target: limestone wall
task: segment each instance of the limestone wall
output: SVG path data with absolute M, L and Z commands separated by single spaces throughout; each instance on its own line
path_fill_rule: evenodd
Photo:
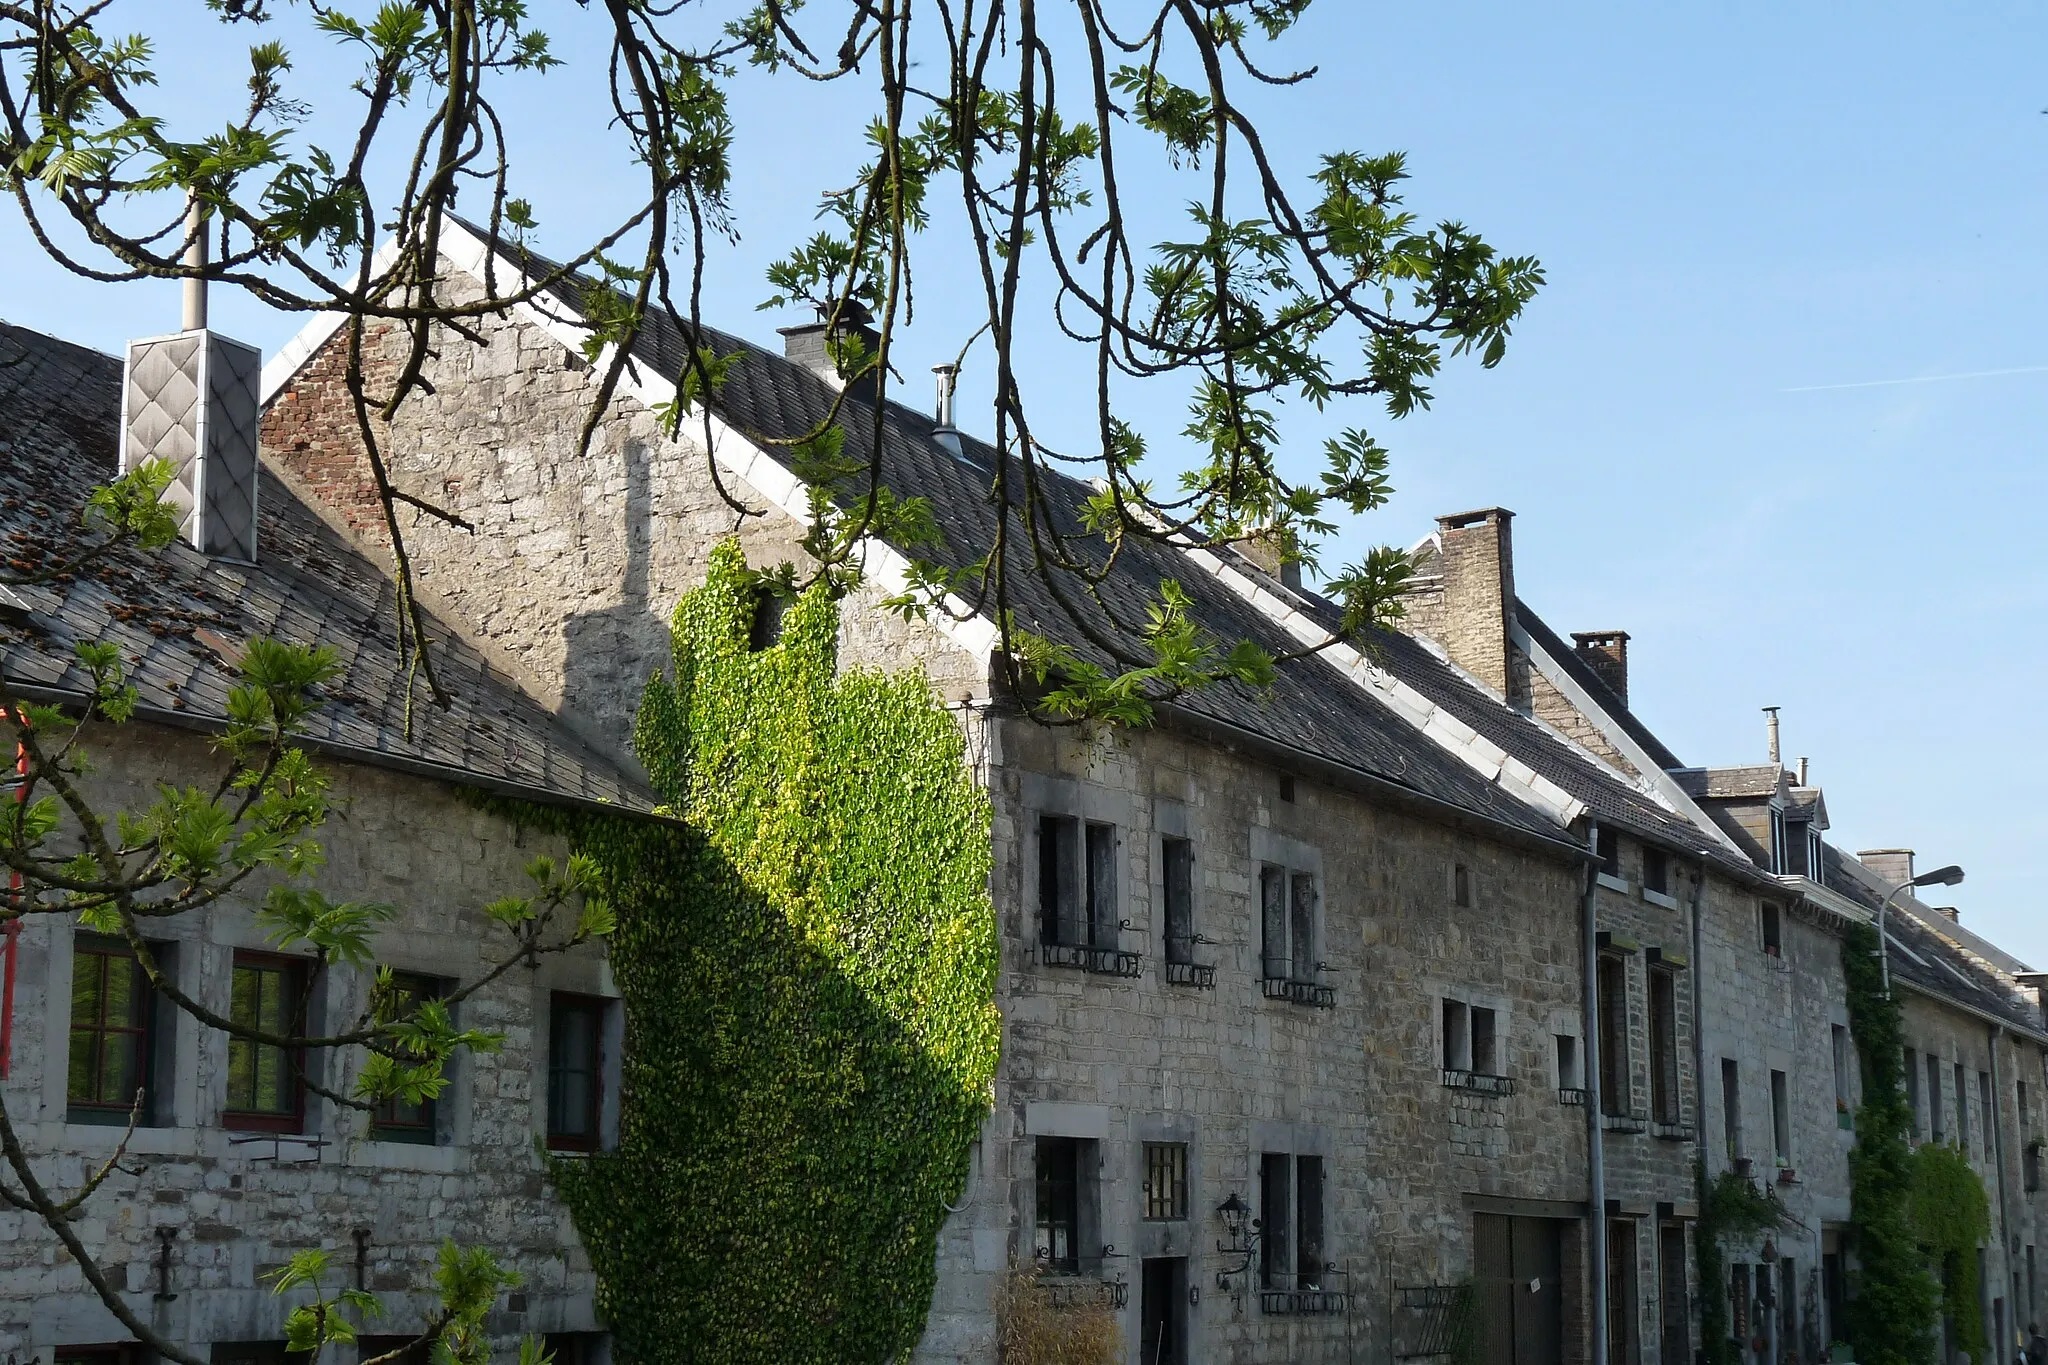
M 409 1292 L 426 1283 L 442 1239 L 491 1247 L 526 1277 L 523 1291 L 492 1324 L 502 1334 L 593 1330 L 590 1268 L 567 1217 L 544 1180 L 534 1141 L 545 1129 L 548 992 L 614 995 L 601 952 L 582 950 L 506 974 L 458 1006 L 457 1023 L 503 1035 L 501 1051 L 461 1055 L 438 1110 L 435 1146 L 369 1140 L 363 1114 L 310 1097 L 302 1132 L 260 1137 L 223 1128 L 226 1037 L 180 1013 L 157 1071 L 157 1121 L 138 1131 L 125 1165 L 88 1204 L 77 1229 L 139 1314 L 204 1357 L 211 1343 L 281 1340 L 284 1308 L 262 1277 L 299 1249 L 325 1248 L 333 1254 L 337 1286 L 355 1282 L 356 1229 L 367 1230 L 364 1283 L 386 1294 L 388 1333 L 418 1330 L 428 1301 Z M 479 912 L 483 902 L 530 886 L 521 869 L 537 853 L 563 850 L 466 805 L 438 783 L 332 762 L 334 813 L 323 838 L 328 863 L 311 881 L 333 899 L 389 900 L 402 914 L 378 936 L 378 962 L 455 981 L 476 981 L 498 930 Z M 120 1129 L 67 1121 L 66 1080 L 73 957 L 72 930 L 57 916 L 31 920 L 21 937 L 7 1108 L 45 1180 L 69 1189 L 113 1152 Z M 118 1341 L 127 1335 L 85 1284 L 78 1267 L 28 1215 L 0 1209 L 0 1351 L 48 1360 L 54 1347 Z M 226 1013 L 235 949 L 269 949 L 251 915 L 261 884 L 209 910 L 154 926 L 181 990 Z M 139 725 L 98 737 L 99 799 L 140 804 L 153 781 L 196 781 L 219 766 L 202 737 Z M 367 973 L 337 966 L 315 997 L 313 1029 L 348 1027 L 366 1000 Z M 159 1229 L 172 1229 L 167 1300 L 158 1298 Z M 354 1076 L 330 1058 L 315 1075 L 346 1094 Z

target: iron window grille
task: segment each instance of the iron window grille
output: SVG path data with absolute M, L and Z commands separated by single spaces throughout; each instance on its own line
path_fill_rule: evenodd
M 1557 1091 L 1558 1100 L 1561 1105 L 1583 1107 L 1587 1101 L 1586 1091 L 1580 1087 L 1561 1087 Z
M 153 1077 L 150 1059 L 153 992 L 137 958 L 124 942 L 81 933 L 74 945 L 67 1090 L 67 1119 L 74 1123 L 125 1124 L 140 1090 L 145 1120 L 149 1115 Z
M 569 1151 L 595 1151 L 599 1145 L 602 1084 L 602 1033 L 607 1002 L 598 997 L 559 992 L 551 994 L 549 1029 L 547 1139 L 550 1149 Z
M 1334 986 L 1311 982 L 1270 978 L 1262 978 L 1261 983 L 1262 994 L 1268 999 L 1283 1000 L 1293 1003 L 1316 1008 L 1334 1008 L 1336 1002 Z
M 1145 1143 L 1144 1148 L 1145 1167 L 1144 1194 L 1145 1218 L 1149 1221 L 1184 1221 L 1188 1216 L 1189 1194 L 1186 1145 L 1179 1143 Z
M 229 1036 L 226 1106 L 221 1120 L 228 1129 L 291 1132 L 303 1128 L 304 1100 L 303 1058 L 297 1050 L 233 1035 Z M 306 990 L 305 964 L 300 960 L 267 954 L 236 952 L 232 967 L 229 1019 L 237 1025 L 277 1035 L 288 1035 L 299 1029 Z
M 391 1097 L 381 1102 L 371 1117 L 370 1136 L 376 1140 L 432 1145 L 437 1141 L 437 1103 L 432 1097 L 410 1102 L 400 1097 Z M 439 999 L 447 993 L 447 983 L 424 974 L 394 971 L 390 977 L 392 992 L 380 1012 L 380 1022 L 389 1023 L 407 1018 L 425 1002 Z

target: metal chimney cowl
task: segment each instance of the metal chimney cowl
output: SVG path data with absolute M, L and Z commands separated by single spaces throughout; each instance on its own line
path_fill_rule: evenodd
M 260 350 L 203 328 L 129 342 L 123 378 L 121 467 L 124 472 L 153 457 L 167 460 L 175 471 L 163 499 L 179 512 L 180 537 L 205 554 L 250 562 L 257 558 L 257 493 L 261 360 Z

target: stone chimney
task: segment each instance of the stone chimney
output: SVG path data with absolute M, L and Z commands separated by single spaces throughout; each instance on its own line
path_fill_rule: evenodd
M 257 455 L 259 442 L 261 351 L 207 329 L 205 280 L 185 280 L 183 331 L 128 343 L 123 377 L 121 467 L 124 472 L 153 457 L 169 461 L 175 473 L 163 496 L 179 513 L 181 538 L 205 554 L 253 562 L 257 555 Z M 195 205 L 188 218 L 187 264 L 205 265 L 205 221 Z
M 1952 906 L 1933 907 L 1935 913 L 1954 923 L 1960 923 L 1959 908 Z
M 1438 518 L 1442 599 L 1439 642 L 1457 665 L 1506 698 L 1509 694 L 1509 624 L 1515 598 L 1511 540 L 1512 512 L 1502 508 L 1489 508 Z
M 1899 885 L 1910 881 L 1914 875 L 1914 850 L 1907 848 L 1888 848 L 1858 851 L 1856 857 L 1868 868 L 1889 885 Z
M 1278 528 L 1266 527 L 1255 531 L 1237 544 L 1236 548 L 1240 556 L 1278 580 L 1286 587 L 1298 591 L 1302 588 L 1300 561 L 1293 551 L 1291 534 Z
M 785 357 L 817 374 L 836 387 L 844 387 L 845 381 L 827 343 L 828 322 L 822 316 L 816 321 L 777 330 L 784 339 Z M 880 349 L 880 337 L 867 310 L 855 300 L 849 300 L 843 305 L 836 335 L 858 337 L 870 357 Z M 848 395 L 870 403 L 876 402 L 879 390 L 876 373 L 870 371 L 847 389 Z
M 1576 657 L 1595 673 L 1624 706 L 1628 704 L 1628 680 L 1627 647 L 1630 636 L 1626 631 L 1615 630 L 1595 632 L 1573 632 Z

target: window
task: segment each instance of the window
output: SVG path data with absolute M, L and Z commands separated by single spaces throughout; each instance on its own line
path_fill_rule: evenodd
M 2029 1105 L 2029 1092 L 2027 1084 L 2024 1080 L 2016 1081 L 2016 1111 L 2019 1126 L 2024 1133 L 2031 1127 L 2031 1113 Z
M 1659 1312 L 1661 1360 L 1672 1365 L 1681 1365 L 1690 1358 L 1689 1341 L 1691 1279 L 1687 1272 L 1686 1234 L 1683 1224 L 1665 1223 L 1658 1227 Z
M 1649 974 L 1652 1113 L 1656 1122 L 1675 1125 L 1681 1122 L 1679 1083 L 1675 977 L 1670 971 L 1654 970 Z
M 1782 865 L 1778 870 L 1784 873 L 1812 877 L 1817 870 L 1817 862 L 1811 852 L 1818 841 L 1810 821 L 1784 821 L 1778 828 L 1782 831 L 1783 847 Z
M 1993 1112 L 1991 1078 L 1988 1072 L 1980 1071 L 1978 1075 L 1978 1094 L 1981 1118 L 1980 1131 L 1983 1159 L 1989 1161 L 1993 1159 L 1993 1143 L 1995 1118 Z
M 1599 863 L 1599 872 L 1607 876 L 1619 878 L 1621 874 L 1620 863 L 1620 839 L 1617 831 L 1607 827 L 1596 827 L 1595 834 L 1594 851 Z
M 1583 1082 L 1577 1037 L 1572 1035 L 1555 1035 L 1557 1082 L 1560 1091 L 1576 1092 L 1575 1102 L 1583 1104 Z
M 1324 1174 L 1322 1157 L 1266 1152 L 1261 1162 L 1261 1285 L 1265 1290 L 1320 1290 L 1325 1266 L 1323 1190 Z
M 1966 1154 L 1969 1150 L 1971 1127 L 1970 1122 L 1969 1093 L 1966 1081 L 1967 1073 L 1965 1066 L 1959 1062 L 1953 1066 L 1957 1144 Z
M 374 1139 L 432 1145 L 437 1141 L 436 1101 L 430 1098 L 414 1102 L 394 1097 L 383 1102 L 372 1115 L 370 1133 Z M 446 982 L 416 973 L 392 972 L 391 977 L 392 994 L 379 1011 L 381 1019 L 386 1022 L 407 1018 L 425 1001 L 439 999 L 447 993 Z
M 1145 1218 L 1150 1221 L 1179 1221 L 1187 1219 L 1189 1200 L 1186 1145 L 1179 1143 L 1146 1143 L 1144 1147 L 1145 1169 L 1144 1194 Z
M 1479 1075 L 1496 1076 L 1503 1074 L 1496 1030 L 1496 1012 L 1490 1008 L 1474 1006 L 1470 1013 L 1472 1061 L 1472 1070 Z
M 1472 879 L 1470 870 L 1464 863 L 1454 864 L 1453 875 L 1453 897 L 1455 905 L 1462 908 L 1470 908 L 1473 904 Z
M 1035 1201 L 1036 1205 L 1035 1254 L 1039 1266 L 1058 1275 L 1081 1273 L 1081 1152 L 1084 1140 L 1061 1137 L 1041 1137 L 1036 1140 Z
M 554 1365 L 604 1365 L 611 1358 L 606 1350 L 607 1334 L 603 1332 L 562 1332 L 545 1334 L 542 1339 L 544 1347 L 550 1354 Z
M 231 1035 L 228 1044 L 228 1065 L 224 1127 L 295 1132 L 303 1122 L 303 1080 L 299 1055 L 285 1047 Z M 299 1029 L 305 982 L 304 965 L 296 960 L 261 954 L 237 952 L 233 962 L 229 1018 L 234 1024 L 276 1035 L 290 1035 Z
M 1601 1113 L 1610 1116 L 1631 1115 L 1630 1079 L 1631 1071 L 1628 1049 L 1628 1014 L 1626 961 L 1616 956 L 1603 954 L 1598 963 L 1598 999 L 1600 1095 Z
M 1806 832 L 1806 876 L 1817 883 L 1826 884 L 1823 842 L 1817 825 L 1809 823 Z
M 153 1008 L 152 992 L 138 960 L 123 941 L 80 933 L 74 943 L 67 1093 L 69 1121 L 84 1123 L 125 1124 L 140 1091 L 142 1095 L 142 1121 L 147 1122 L 151 1105 L 150 1020 Z
M 1926 1059 L 1926 1088 L 1929 1112 L 1930 1136 L 1934 1142 L 1944 1141 L 1946 1132 L 1943 1097 L 1942 1069 L 1938 1058 L 1927 1054 Z
M 749 648 L 756 653 L 780 643 L 787 612 L 791 604 L 791 598 L 773 590 L 764 588 L 755 594 L 749 633 Z
M 1164 907 L 1164 958 L 1169 963 L 1191 963 L 1193 959 L 1194 929 L 1193 924 L 1193 855 L 1191 842 L 1186 839 L 1167 836 L 1161 838 L 1162 888 Z
M 2023 1185 L 2026 1192 L 2036 1192 L 2041 1188 L 2042 1144 L 2040 1140 L 2034 1140 L 2026 1145 L 2023 1150 Z
M 1267 980 L 1316 981 L 1321 963 L 1317 959 L 1316 922 L 1316 888 L 1314 875 L 1269 864 L 1261 867 L 1260 880 L 1262 943 L 1262 971 Z
M 1442 1067 L 1447 1072 L 1470 1072 L 1472 1058 L 1469 1007 L 1461 1002 L 1445 998 L 1442 1002 Z
M 1116 849 L 1118 833 L 1113 825 L 1061 816 L 1041 816 L 1039 882 L 1041 948 L 1094 951 L 1044 952 L 1044 960 L 1050 965 L 1078 966 L 1119 975 L 1137 975 L 1137 955 L 1116 952 L 1121 923 L 1117 905 Z
M 1738 1064 L 1734 1059 L 1724 1058 L 1721 1063 L 1722 1079 L 1722 1107 L 1724 1123 L 1724 1137 L 1726 1154 L 1731 1166 L 1742 1160 L 1739 1076 Z
M 56 1347 L 52 1353 L 53 1365 L 139 1365 L 146 1357 L 139 1342 L 113 1343 L 89 1345 L 66 1345 Z
M 1774 1154 L 1777 1166 L 1781 1169 L 1791 1169 L 1793 1165 L 1791 1143 L 1788 1080 L 1785 1071 L 1771 1070 L 1770 1075 L 1770 1087 L 1772 1111 Z
M 1792 872 L 1788 843 L 1787 823 L 1783 812 L 1774 808 L 1770 811 L 1769 818 L 1772 847 L 1770 851 L 1772 872 L 1780 874 Z
M 1760 904 L 1760 934 L 1762 951 L 1772 957 L 1782 958 L 1782 913 L 1780 907 L 1773 903 L 1765 902 Z
M 1278 780 L 1278 793 L 1281 801 L 1291 803 L 1296 802 L 1296 785 L 1295 778 L 1288 774 L 1281 774 Z
M 1645 847 L 1643 851 L 1643 890 L 1668 895 L 1670 891 L 1669 870 L 1669 854 L 1661 849 Z
M 1851 1069 L 1851 1054 L 1848 1028 L 1835 1024 L 1831 1028 L 1831 1051 L 1836 1109 L 1842 1121 L 1840 1126 L 1848 1128 L 1852 1102 L 1850 1077 Z
M 602 1088 L 602 1033 L 608 1002 L 598 997 L 557 992 L 551 995 L 549 1020 L 547 1142 L 555 1150 L 594 1151 L 599 1147 Z
M 1903 1074 L 1908 1103 L 1911 1114 L 1911 1138 L 1915 1141 L 1919 1140 L 1923 1133 L 1924 1112 L 1920 1084 L 1917 1053 L 1911 1048 L 1904 1048 L 1903 1053 Z

